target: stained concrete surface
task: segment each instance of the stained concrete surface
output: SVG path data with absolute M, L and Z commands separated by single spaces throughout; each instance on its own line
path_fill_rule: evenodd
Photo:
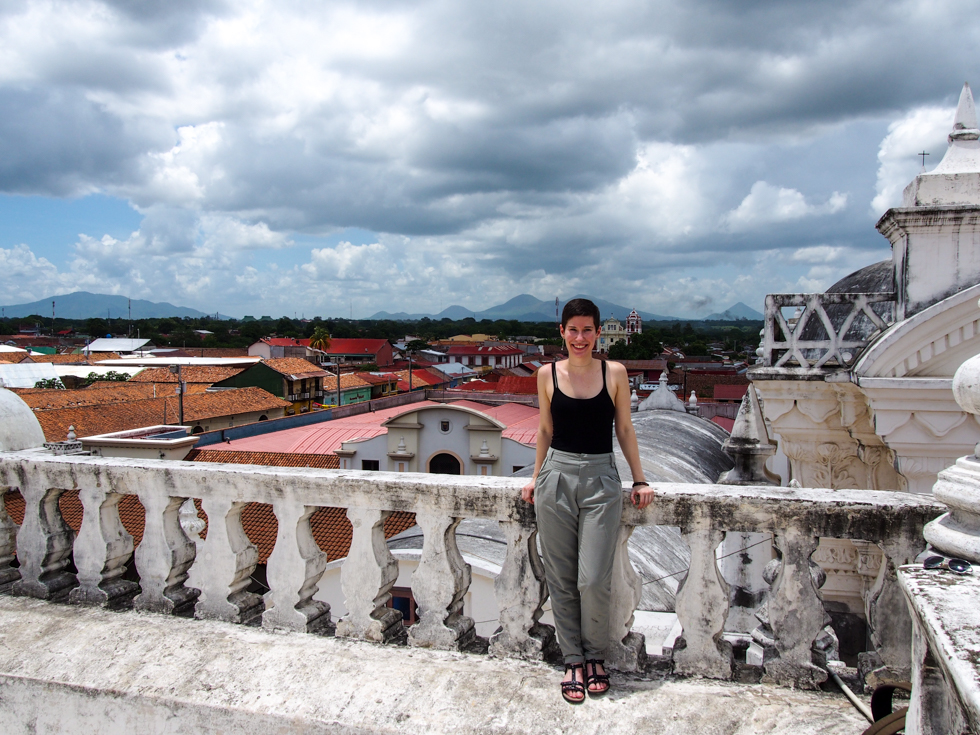
M 613 674 L 611 695 L 573 707 L 560 700 L 558 670 L 544 664 L 364 643 L 129 612 L 113 612 L 0 596 L 0 720 L 7 735 L 63 733 L 169 735 L 173 733 L 564 733 L 650 733 L 714 735 L 804 735 L 808 733 L 860 733 L 867 724 L 842 696 L 764 686 L 681 679 L 649 680 Z

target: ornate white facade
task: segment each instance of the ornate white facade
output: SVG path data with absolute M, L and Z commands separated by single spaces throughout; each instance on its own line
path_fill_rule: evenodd
M 876 227 L 892 244 L 892 259 L 854 273 L 823 294 L 770 296 L 767 301 L 765 341 L 760 351 L 763 362 L 748 373 L 764 402 L 765 414 L 790 464 L 790 478 L 805 487 L 864 488 L 930 493 L 939 473 L 973 450 L 980 437 L 980 422 L 955 403 L 952 390 L 953 372 L 968 358 L 980 352 L 980 163 L 980 138 L 973 98 L 967 84 L 960 97 L 946 155 L 934 171 L 920 173 L 904 192 L 903 207 L 887 210 Z M 857 611 L 880 570 L 880 553 L 855 543 L 825 539 L 813 557 L 829 574 L 824 596 Z M 797 305 L 795 319 L 787 319 L 781 309 Z

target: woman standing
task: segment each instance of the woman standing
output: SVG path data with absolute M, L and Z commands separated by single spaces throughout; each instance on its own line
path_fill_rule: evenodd
M 522 499 L 535 505 L 541 548 L 558 639 L 567 669 L 561 685 L 562 696 L 573 705 L 583 702 L 586 696 L 601 696 L 609 690 L 609 680 L 603 666 L 609 637 L 609 614 L 612 568 L 622 509 L 622 487 L 616 466 L 612 440 L 613 426 L 634 480 L 631 501 L 641 509 L 653 500 L 653 492 L 644 478 L 630 412 L 630 391 L 626 370 L 621 364 L 593 359 L 592 353 L 600 331 L 600 310 L 588 299 L 573 299 L 564 306 L 560 331 L 568 351 L 568 359 L 539 369 L 537 383 L 540 413 L 534 478 L 522 489 Z

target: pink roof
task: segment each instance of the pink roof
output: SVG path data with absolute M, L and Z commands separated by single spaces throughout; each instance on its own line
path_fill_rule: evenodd
M 422 401 L 411 404 L 347 417 L 309 426 L 295 428 L 208 446 L 208 450 L 223 451 L 263 451 L 268 452 L 328 454 L 340 449 L 343 442 L 359 439 L 368 439 L 388 433 L 382 423 L 399 415 L 430 406 L 443 405 L 432 401 Z M 538 409 L 520 404 L 509 404 L 493 407 L 466 400 L 452 402 L 448 405 L 456 405 L 478 411 L 494 418 L 507 426 L 501 435 L 524 444 L 535 445 L 538 425 Z

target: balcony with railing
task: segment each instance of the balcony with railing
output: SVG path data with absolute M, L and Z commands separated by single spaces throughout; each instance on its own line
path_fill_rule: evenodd
M 770 294 L 766 296 L 763 341 L 757 353 L 763 367 L 789 370 L 819 372 L 824 369 L 851 368 L 859 354 L 875 336 L 894 322 L 896 295 L 892 293 L 811 293 L 807 294 Z
M 452 700 L 466 721 L 465 704 L 496 676 L 541 676 L 541 662 L 552 648 L 552 629 L 540 622 L 548 594 L 537 551 L 533 510 L 519 499 L 519 479 L 283 468 L 53 454 L 32 450 L 0 454 L 0 490 L 24 496 L 24 520 L 18 528 L 0 505 L 0 592 L 49 601 L 44 607 L 18 607 L 14 597 L 0 598 L 1 625 L 37 623 L 49 644 L 74 650 L 54 630 L 75 624 L 120 656 L 139 626 L 155 626 L 153 635 L 173 636 L 164 658 L 191 658 L 193 645 L 219 648 L 244 635 L 250 644 L 233 656 L 271 656 L 277 640 L 295 657 L 304 646 L 278 634 L 286 630 L 309 640 L 308 650 L 343 657 L 365 657 L 374 663 L 347 673 L 367 687 L 391 686 L 384 672 L 410 666 L 414 650 L 449 651 L 465 659 L 426 659 L 433 667 L 474 666 L 473 691 Z M 860 539 L 879 545 L 886 557 L 867 609 L 873 647 L 887 671 L 909 671 L 911 624 L 894 572 L 923 549 L 922 527 L 945 509 L 928 497 L 886 492 L 702 485 L 658 484 L 656 502 L 641 512 L 625 501 L 613 581 L 611 667 L 634 682 L 661 680 L 664 675 L 759 683 L 745 686 L 747 693 L 770 684 L 814 690 L 825 680 L 827 614 L 820 597 L 821 577 L 810 559 L 820 537 Z M 642 583 L 629 561 L 627 544 L 635 527 L 645 525 L 675 526 L 690 549 L 691 561 L 676 598 L 676 614 L 683 632 L 667 657 L 646 656 L 643 636 L 632 629 Z M 770 534 L 774 560 L 765 576 L 772 582 L 753 637 L 765 651 L 760 665 L 752 665 L 725 629 L 732 594 L 716 560 L 725 534 Z M 467 518 L 498 522 L 506 540 L 506 557 L 494 584 L 499 617 L 497 630 L 480 646 L 464 603 L 472 575 L 456 544 L 456 527 Z M 352 527 L 351 547 L 340 572 L 347 613 L 335 620 L 328 604 L 316 597 L 327 559 L 310 534 L 310 516 L 323 506 L 345 508 Z M 387 605 L 398 567 L 385 542 L 383 523 L 394 510 L 413 512 L 425 539 L 411 585 L 419 621 L 406 630 L 400 612 Z M 241 514 L 247 503 L 270 504 L 278 521 L 278 534 L 265 571 L 269 592 L 261 596 L 248 590 L 258 553 L 242 529 Z M 137 547 L 119 520 L 119 501 L 135 494 L 145 512 L 142 540 Z M 73 533 L 61 516 L 59 497 L 77 490 L 84 511 L 79 533 Z M 182 525 L 181 505 L 196 498 L 209 521 L 205 539 Z M 106 613 L 99 619 L 62 603 L 155 614 Z M 514 710 L 529 705 L 504 697 L 495 716 L 519 718 Z M 65 652 L 61 681 L 73 681 L 73 667 L 90 665 Z M 340 641 L 403 642 L 409 647 L 354 648 Z M 272 694 L 248 690 L 231 706 L 251 712 L 251 699 Z M 526 724 L 527 732 L 556 727 L 563 715 Z M 0 678 L 20 665 L 0 652 Z M 790 704 L 799 692 L 758 690 Z M 458 653 L 476 648 L 490 652 L 488 657 Z M 299 720 L 318 723 L 316 714 L 305 710 Z M 245 624 L 239 637 L 223 624 Z M 854 715 L 837 703 L 834 717 Z M 557 700 L 557 675 L 548 684 Z M 290 677 L 281 696 L 297 685 Z M 275 634 L 266 640 L 254 626 Z M 509 660 L 525 661 L 519 672 Z

